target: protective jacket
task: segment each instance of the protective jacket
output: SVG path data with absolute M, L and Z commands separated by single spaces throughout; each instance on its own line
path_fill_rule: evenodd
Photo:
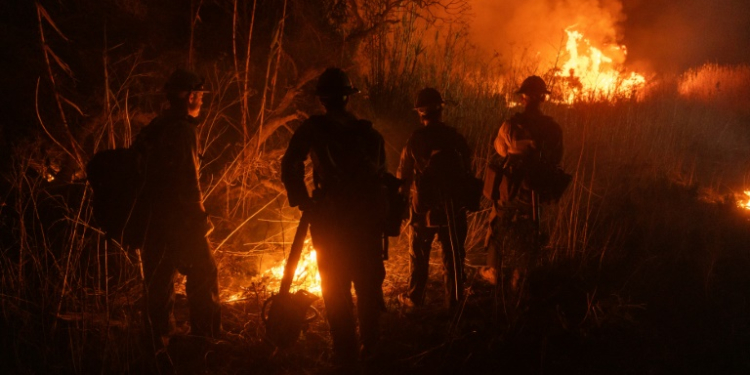
M 563 153 L 562 128 L 551 118 L 536 110 L 516 114 L 503 123 L 494 142 L 495 149 L 499 155 L 505 158 L 502 181 L 499 187 L 500 192 L 498 201 L 494 202 L 485 243 L 488 250 L 488 265 L 500 271 L 503 258 L 516 254 L 525 257 L 529 262 L 538 259 L 539 241 L 538 222 L 534 223 L 534 211 L 532 189 L 534 173 L 548 173 L 555 169 L 539 168 L 540 165 L 559 166 Z
M 471 151 L 464 137 L 452 127 L 440 122 L 427 125 L 415 130 L 409 139 L 401 154 L 397 177 L 401 179 L 403 184 L 402 192 L 408 200 L 421 182 L 422 175 L 426 168 L 431 155 L 436 150 L 453 149 L 460 154 L 465 170 L 471 171 Z M 412 209 L 416 212 L 424 212 L 426 208 L 417 206 L 418 200 L 412 198 Z
M 151 223 L 158 225 L 169 221 L 170 226 L 183 224 L 188 225 L 205 224 L 206 218 L 199 181 L 199 158 L 196 126 L 198 121 L 193 117 L 168 110 L 156 118 L 139 133 L 133 146 L 143 155 L 144 163 L 145 184 L 140 199 L 140 204 L 146 207 L 148 217 Z
M 282 161 L 282 181 L 286 188 L 290 206 L 295 207 L 308 202 L 311 198 L 304 181 L 304 163 L 309 153 L 313 164 L 313 181 L 315 189 L 328 196 L 339 196 L 358 191 L 370 192 L 373 188 L 379 185 L 382 174 L 386 172 L 384 142 L 382 136 L 374 129 L 369 121 L 359 120 L 347 111 L 336 115 L 329 114 L 313 116 L 307 120 L 295 131 Z
M 517 158 L 538 158 L 544 162 L 556 165 L 560 163 L 563 154 L 562 131 L 559 125 L 550 117 L 538 112 L 534 113 L 525 112 L 518 113 L 503 123 L 494 142 L 495 149 L 500 156 L 505 157 L 509 156 Z

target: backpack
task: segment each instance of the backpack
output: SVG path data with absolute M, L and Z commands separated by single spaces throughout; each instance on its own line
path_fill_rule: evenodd
M 139 196 L 145 180 L 144 174 L 143 159 L 139 151 L 133 148 L 120 148 L 97 152 L 86 165 L 87 179 L 93 191 L 92 207 L 95 225 L 103 230 L 107 238 L 116 240 L 125 247 L 137 247 L 142 244 L 145 230 L 145 220 L 141 207 L 137 204 Z
M 366 120 L 353 120 L 344 127 L 336 129 L 325 116 L 314 116 L 309 119 L 314 122 L 316 128 L 315 139 L 313 148 L 317 155 L 320 169 L 315 171 L 324 179 L 324 184 L 316 187 L 313 195 L 320 195 L 316 200 L 325 199 L 325 196 L 336 197 L 348 203 L 349 214 L 356 214 L 359 209 L 366 208 L 364 216 L 381 226 L 382 232 L 388 236 L 399 236 L 401 223 L 407 203 L 399 191 L 402 181 L 391 174 L 383 171 L 379 164 L 384 161 L 377 159 L 383 151 L 382 136 L 374 130 L 371 122 Z
M 378 177 L 378 160 L 373 159 L 373 147 L 380 147 L 375 141 L 382 141 L 374 137 L 372 122 L 365 120 L 353 120 L 347 123 L 345 127 L 339 128 L 334 127 L 324 116 L 314 116 L 311 120 L 316 122 L 316 126 L 318 130 L 319 158 L 322 169 L 320 173 L 324 174 L 328 189 L 340 184 L 344 186 L 371 185 Z
M 463 156 L 454 148 L 444 148 L 446 149 L 433 150 L 416 183 L 416 193 L 415 200 L 416 206 L 428 210 L 443 209 L 446 202 L 452 201 L 455 208 L 463 208 L 470 212 L 479 210 L 481 195 L 482 195 L 483 181 L 474 177 L 472 173 L 464 167 Z
M 543 203 L 558 201 L 560 199 L 572 180 L 572 176 L 564 171 L 560 166 L 542 162 L 538 162 L 530 166 L 525 182 L 528 188 L 536 192 L 539 196 L 540 202 Z

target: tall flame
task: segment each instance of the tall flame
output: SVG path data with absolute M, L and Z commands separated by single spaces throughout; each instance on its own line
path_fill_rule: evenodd
M 750 190 L 746 190 L 745 192 L 744 190 L 744 197 L 738 200 L 738 207 L 745 209 L 750 210 Z
M 632 72 L 628 75 L 620 72 L 614 59 L 610 56 L 616 54 L 623 59 L 627 54 L 626 46 L 618 45 L 608 46 L 610 57 L 601 50 L 591 45 L 590 40 L 584 38 L 583 34 L 568 27 L 566 31 L 568 37 L 565 48 L 569 56 L 568 60 L 555 75 L 563 79 L 561 87 L 564 102 L 571 103 L 578 99 L 582 99 L 591 101 L 608 100 L 630 96 L 645 84 L 646 80 L 642 75 Z

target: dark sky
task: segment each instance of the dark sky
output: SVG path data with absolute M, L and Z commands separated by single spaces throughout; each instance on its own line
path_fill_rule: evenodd
M 623 0 L 623 12 L 626 16 L 623 30 L 624 42 L 629 48 L 629 62 L 649 65 L 657 71 L 679 71 L 708 62 L 715 62 L 725 64 L 750 63 L 750 0 Z

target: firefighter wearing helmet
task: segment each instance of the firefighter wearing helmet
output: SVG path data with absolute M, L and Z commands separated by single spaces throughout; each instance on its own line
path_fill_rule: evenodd
M 374 129 L 371 122 L 359 119 L 345 108 L 350 96 L 359 92 L 340 68 L 329 68 L 322 73 L 318 80 L 315 92 L 325 109 L 325 114 L 315 115 L 304 121 L 294 133 L 282 160 L 281 173 L 290 206 L 299 208 L 309 222 L 313 244 L 317 252 L 317 259 L 321 280 L 322 292 L 333 341 L 334 362 L 344 366 L 353 366 L 359 357 L 366 359 L 372 357 L 379 340 L 379 316 L 385 309 L 382 286 L 385 275 L 383 260 L 383 222 L 387 205 L 380 181 L 386 170 L 384 140 L 380 133 Z M 305 162 L 309 156 L 312 160 L 314 190 L 310 194 L 305 183 Z M 351 287 L 353 283 L 357 298 L 356 319 L 352 303 Z M 359 340 L 356 326 L 359 320 Z
M 190 335 L 212 338 L 225 338 L 229 335 L 222 330 L 216 264 L 206 236 L 212 227 L 203 206 L 198 172 L 199 164 L 197 126 L 205 91 L 203 79 L 193 72 L 177 68 L 164 84 L 164 92 L 170 106 L 140 131 L 132 147 L 143 158 L 144 182 L 130 221 L 144 227 L 135 229 L 141 239 L 131 241 L 131 246 L 141 248 L 141 252 L 145 291 L 145 330 L 149 347 L 154 350 L 159 364 L 170 363 L 160 357 L 165 355 L 164 345 L 175 331 L 173 308 L 175 296 L 174 278 L 177 271 L 186 276 L 186 291 L 190 313 Z
M 464 296 L 464 244 L 467 233 L 466 205 L 463 199 L 466 187 L 463 182 L 474 174 L 471 170 L 471 151 L 464 137 L 454 128 L 445 124 L 442 120 L 444 101 L 439 92 L 432 88 L 425 88 L 418 92 L 414 107 L 423 126 L 413 132 L 402 151 L 397 175 L 402 181 L 402 193 L 410 204 L 410 273 L 407 292 L 399 296 L 399 301 L 407 308 L 423 305 L 425 301 L 425 290 L 428 278 L 429 261 L 433 240 L 437 236 L 442 248 L 442 258 L 445 274 L 445 306 L 455 310 Z
M 526 270 L 537 262 L 540 256 L 539 252 L 542 245 L 540 237 L 539 224 L 540 204 L 550 200 L 543 185 L 537 182 L 542 180 L 538 176 L 559 167 L 563 153 L 562 129 L 553 118 L 542 113 L 541 107 L 550 93 L 544 80 L 540 77 L 534 75 L 525 79 L 515 94 L 520 95 L 524 108 L 523 112 L 517 113 L 503 123 L 494 142 L 494 148 L 503 161 L 490 170 L 496 170 L 500 177 L 494 191 L 490 194 L 494 204 L 486 240 L 488 255 L 487 267 L 481 270 L 483 277 L 499 285 L 510 285 L 513 292 L 517 292 Z M 498 275 L 506 275 L 511 279 L 504 283 L 497 280 Z M 501 265 L 512 269 L 500 270 Z

